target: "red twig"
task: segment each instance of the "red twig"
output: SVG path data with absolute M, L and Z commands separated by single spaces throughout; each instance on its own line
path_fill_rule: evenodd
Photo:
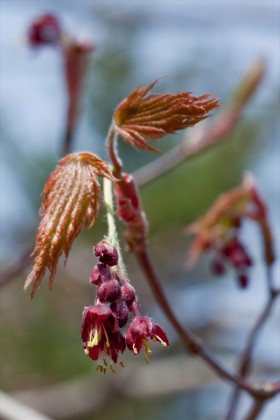
M 2 272 L 0 278 L 0 287 L 1 287 L 8 283 L 12 278 L 16 278 L 16 276 L 20 274 L 24 268 L 25 267 L 31 262 L 30 257 L 30 255 L 33 249 L 34 248 L 30 246 L 25 250 L 24 250 L 17 261 Z
M 252 356 L 256 341 L 260 333 L 262 328 L 269 317 L 272 310 L 273 304 L 280 293 L 280 289 L 275 289 L 272 282 L 271 273 L 271 266 L 267 266 L 267 275 L 268 295 L 268 299 L 263 310 L 257 320 L 248 337 L 247 343 L 244 350 L 239 363 L 238 374 L 245 378 L 249 375 L 251 367 L 252 361 Z M 241 394 L 241 390 L 239 386 L 236 386 L 235 390 L 234 390 L 230 401 L 228 413 L 227 414 L 225 420 L 232 420 L 236 413 Z
M 185 327 L 183 327 L 177 319 L 167 300 L 148 255 L 146 250 L 142 252 L 136 253 L 137 260 L 141 269 L 147 278 L 156 300 L 184 343 L 186 347 L 190 352 L 199 356 L 221 377 L 229 381 L 247 392 L 255 398 L 267 399 L 271 398 L 280 392 L 280 382 L 276 382 L 272 384 L 263 384 L 260 386 L 257 384 L 252 384 L 240 376 L 233 374 L 220 364 L 204 347 L 200 339 L 192 333 L 192 331 Z
M 252 355 L 255 345 L 257 339 L 260 331 L 269 317 L 272 309 L 273 304 L 280 291 L 276 291 L 273 293 L 271 293 L 267 302 L 255 325 L 249 335 L 247 343 L 239 364 L 238 374 L 242 377 L 247 377 L 250 371 L 252 360 Z M 225 420 L 231 420 L 234 418 L 240 397 L 241 391 L 238 385 L 233 392 L 228 413 Z
M 253 404 L 249 412 L 246 416 L 244 420 L 254 420 L 257 418 L 264 406 L 265 400 L 261 399 L 256 399 L 258 400 L 254 400 Z

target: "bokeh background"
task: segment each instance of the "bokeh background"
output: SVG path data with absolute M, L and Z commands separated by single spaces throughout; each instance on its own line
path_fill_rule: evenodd
M 45 12 L 55 13 L 68 31 L 79 36 L 92 38 L 97 47 L 92 56 L 83 96 L 80 118 L 75 135 L 74 149 L 91 151 L 105 157 L 104 142 L 114 107 L 137 85 L 162 77 L 157 87 L 158 92 L 189 90 L 196 94 L 213 93 L 226 105 L 235 86 L 257 58 L 265 58 L 267 70 L 264 81 L 248 105 L 241 121 L 226 143 L 202 156 L 185 164 L 141 189 L 144 206 L 150 222 L 150 252 L 169 299 L 178 317 L 204 339 L 211 350 L 229 367 L 234 368 L 245 342 L 248 331 L 265 302 L 266 292 L 258 233 L 252 225 L 244 226 L 244 239 L 256 261 L 247 290 L 240 290 L 232 273 L 216 280 L 210 273 L 208 258 L 203 258 L 198 266 L 189 273 L 183 267 L 189 242 L 182 229 L 204 212 L 220 193 L 240 183 L 244 169 L 251 170 L 269 207 L 279 255 L 280 229 L 280 196 L 279 189 L 280 169 L 279 140 L 280 8 L 278 0 L 210 1 L 172 1 L 2 0 L 0 6 L 1 214 L 1 268 L 9 267 L 32 242 L 36 231 L 42 188 L 49 173 L 55 166 L 60 154 L 67 100 L 60 56 L 53 47 L 32 51 L 28 48 L 25 41 L 26 30 L 36 17 Z M 80 322 L 82 309 L 93 301 L 94 292 L 88 281 L 89 273 L 96 260 L 92 257 L 92 245 L 101 238 L 106 229 L 103 213 L 93 230 L 82 233 L 74 245 L 66 266 L 60 265 L 53 290 L 50 294 L 45 281 L 32 302 L 21 290 L 29 267 L 1 288 L 1 389 L 54 419 L 106 420 L 129 419 L 193 420 L 222 418 L 228 404 L 231 387 L 215 377 L 204 363 L 186 354 L 174 331 L 155 303 L 146 282 L 130 254 L 124 254 L 130 277 L 138 292 L 143 312 L 153 316 L 168 332 L 172 344 L 167 350 L 155 345 L 150 366 L 146 365 L 143 356 L 124 355 L 125 369 L 115 375 L 102 376 L 95 371 L 95 364 L 85 357 L 80 344 Z M 263 331 L 254 353 L 256 367 L 253 372 L 254 379 L 276 380 L 279 376 L 280 354 L 279 304 Z M 132 171 L 157 157 L 145 152 L 138 152 L 122 144 L 120 148 L 126 170 Z M 280 399 L 276 398 L 267 405 L 259 419 L 276 420 L 280 414 Z M 185 133 L 169 136 L 157 144 L 165 152 L 182 139 Z M 244 396 L 238 417 L 242 418 L 251 401 Z M 275 278 L 279 280 L 279 265 L 275 265 Z

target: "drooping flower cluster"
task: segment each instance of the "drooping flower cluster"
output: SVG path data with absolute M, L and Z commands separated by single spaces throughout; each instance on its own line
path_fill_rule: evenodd
M 272 234 L 268 223 L 266 207 L 258 192 L 252 176 L 247 174 L 244 178 L 243 185 L 221 195 L 206 214 L 200 219 L 187 228 L 187 232 L 192 233 L 196 235 L 188 254 L 188 266 L 193 266 L 201 254 L 209 250 L 213 250 L 215 254 L 212 264 L 212 268 L 216 275 L 221 275 L 225 274 L 227 264 L 235 269 L 240 286 L 244 288 L 248 283 L 248 270 L 253 264 L 253 262 L 240 238 L 240 229 L 245 218 L 250 219 L 257 223 L 261 229 L 264 245 L 264 251 L 266 264 L 270 265 L 274 259 L 274 254 L 272 246 Z
M 94 253 L 99 260 L 98 264 L 94 266 L 90 276 L 90 283 L 97 286 L 97 295 L 95 303 L 93 306 L 86 307 L 83 313 L 81 333 L 83 347 L 86 355 L 98 362 L 97 370 L 101 372 L 106 373 L 108 366 L 114 372 L 116 371 L 111 362 L 117 363 L 119 354 L 124 352 L 126 347 L 135 354 L 139 353 L 142 347 L 144 347 L 145 357 L 148 362 L 151 352 L 148 341 L 149 339 L 160 342 L 164 346 L 169 345 L 168 339 L 162 328 L 148 317 L 140 315 L 138 301 L 135 290 L 128 280 L 124 272 L 119 263 L 119 255 L 117 249 L 111 245 L 108 241 L 103 240 L 94 247 Z M 133 318 L 127 328 L 126 333 L 122 333 L 121 329 L 125 327 L 129 321 L 129 317 Z M 108 364 L 107 358 L 111 359 Z M 123 362 L 119 364 L 123 367 Z
M 248 284 L 248 279 L 247 270 L 253 265 L 253 261 L 249 255 L 247 250 L 240 240 L 236 237 L 233 238 L 227 242 L 216 249 L 216 255 L 212 262 L 212 269 L 215 274 L 219 275 L 223 275 L 226 271 L 226 264 L 231 265 L 236 271 L 239 280 L 239 284 L 242 288 L 246 288 Z

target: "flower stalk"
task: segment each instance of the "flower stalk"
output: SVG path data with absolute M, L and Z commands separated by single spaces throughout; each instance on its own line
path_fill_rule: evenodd
M 108 228 L 107 238 L 110 243 L 117 249 L 119 257 L 118 263 L 118 267 L 121 273 L 125 276 L 125 268 L 122 257 L 117 231 L 114 210 L 113 198 L 112 183 L 109 179 L 104 178 L 103 183 L 103 196 L 106 213 Z

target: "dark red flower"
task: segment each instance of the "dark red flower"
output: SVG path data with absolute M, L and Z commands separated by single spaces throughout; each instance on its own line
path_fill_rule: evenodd
M 234 267 L 238 268 L 242 268 L 251 267 L 253 264 L 252 260 L 249 256 L 244 246 L 238 239 L 239 238 L 234 238 L 231 242 L 227 243 L 221 250 L 222 254 L 227 258 Z
M 166 334 L 162 328 L 157 324 L 152 321 L 151 318 L 144 316 L 136 316 L 130 324 L 126 332 L 126 340 L 127 346 L 129 350 L 133 351 L 134 354 L 138 354 L 143 346 L 147 362 L 149 362 L 149 358 L 151 353 L 149 346 L 148 339 L 160 342 L 164 346 L 168 346 L 169 342 Z
M 212 263 L 212 267 L 213 271 L 216 275 L 221 275 L 225 274 L 226 270 L 226 264 L 234 268 L 236 272 L 238 281 L 241 287 L 244 288 L 248 286 L 248 281 L 247 270 L 254 264 L 248 253 L 244 245 L 242 244 L 237 236 L 237 232 L 235 232 L 235 236 L 231 240 L 227 242 L 222 246 L 215 249 L 216 255 Z
M 109 242 L 108 242 L 104 240 L 97 243 L 94 248 L 94 252 L 96 256 L 102 264 L 112 266 L 114 266 L 118 264 L 118 252 L 116 248 L 112 246 Z
M 113 302 L 117 300 L 120 297 L 121 293 L 121 289 L 119 284 L 117 280 L 116 279 L 112 279 L 100 285 L 98 289 L 97 295 L 100 301 L 103 302 Z
M 31 46 L 35 47 L 48 44 L 53 45 L 57 44 L 60 38 L 61 34 L 61 28 L 60 21 L 54 16 L 50 14 L 44 14 L 35 21 L 33 23 L 29 29 L 28 34 L 28 41 Z
M 195 234 L 195 237 L 189 251 L 187 264 L 189 268 L 196 263 L 201 254 L 211 248 L 218 248 L 230 261 L 234 266 L 243 265 L 248 267 L 253 264 L 244 247 L 238 240 L 239 232 L 242 226 L 242 222 L 246 219 L 252 220 L 258 224 L 261 230 L 263 238 L 265 255 L 265 260 L 268 265 L 272 264 L 275 258 L 273 247 L 273 236 L 268 222 L 266 206 L 258 191 L 253 178 L 251 174 L 245 174 L 243 182 L 241 186 L 224 193 L 216 201 L 204 216 L 187 228 L 187 232 Z
M 129 313 L 127 305 L 123 300 L 119 300 L 115 302 L 113 302 L 110 306 L 110 307 L 113 312 L 117 317 L 120 329 L 123 325 L 124 327 L 128 320 L 129 314 Z
M 211 267 L 214 273 L 214 274 L 222 276 L 224 274 L 225 274 L 226 269 L 223 261 L 217 258 L 215 258 L 212 262 Z
M 97 369 L 105 373 L 108 365 L 106 358 L 109 357 L 115 364 L 117 361 L 119 352 L 123 353 L 125 349 L 125 342 L 124 338 L 119 331 L 119 327 L 116 315 L 112 311 L 107 305 L 100 303 L 86 308 L 84 308 L 81 331 L 82 342 L 85 353 L 87 355 L 94 360 L 100 360 Z M 114 369 L 111 365 L 111 369 L 114 370 Z
M 90 281 L 91 284 L 94 284 L 98 286 L 102 284 L 103 282 L 108 281 L 110 280 L 112 276 L 110 270 L 110 268 L 102 264 L 99 264 L 95 265 L 91 272 L 89 281 Z
M 126 303 L 129 308 L 135 300 L 136 299 L 136 295 L 135 290 L 133 286 L 127 282 L 121 287 L 122 300 L 123 299 Z

